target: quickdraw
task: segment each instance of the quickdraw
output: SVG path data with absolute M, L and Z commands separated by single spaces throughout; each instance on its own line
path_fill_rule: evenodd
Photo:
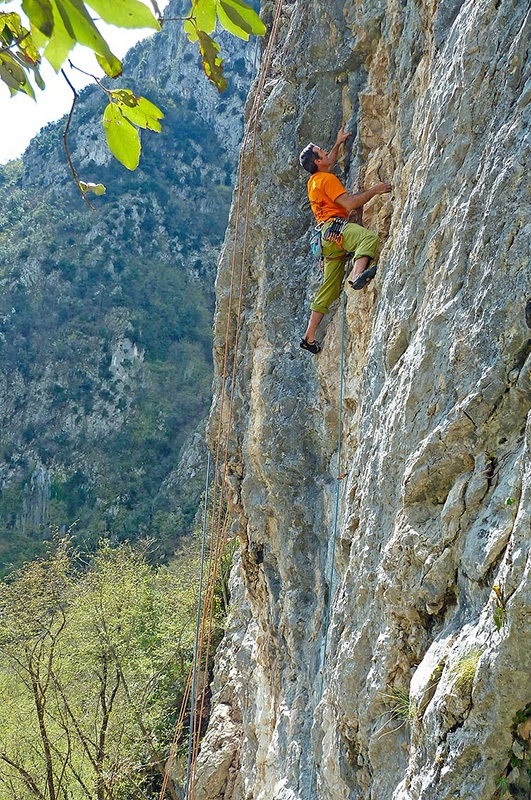
M 342 245 L 342 236 L 343 230 L 348 221 L 347 219 L 340 217 L 335 217 L 326 229 L 323 235 L 323 239 L 326 241 L 332 242 L 341 247 Z

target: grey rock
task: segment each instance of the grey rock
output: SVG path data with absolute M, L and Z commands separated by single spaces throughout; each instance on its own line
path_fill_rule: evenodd
M 236 372 L 230 464 L 243 552 L 233 574 L 247 618 L 243 630 L 228 630 L 213 692 L 241 708 L 239 777 L 231 796 L 235 800 L 370 800 L 492 800 L 499 776 L 507 773 L 515 716 L 531 697 L 531 585 L 529 537 L 531 491 L 527 304 L 531 294 L 529 204 L 530 62 L 526 55 L 530 21 L 527 5 L 509 0 L 421 3 L 372 0 L 354 4 L 336 0 L 309 5 L 298 0 L 286 4 L 260 111 Z M 394 193 L 365 207 L 363 223 L 382 234 L 379 274 L 368 289 L 347 299 L 345 371 L 339 515 L 335 570 L 330 581 L 331 538 L 335 525 L 341 307 L 334 308 L 324 327 L 324 348 L 316 359 L 298 351 L 298 341 L 318 276 L 309 254 L 301 249 L 311 220 L 296 154 L 308 139 L 330 144 L 341 122 L 357 131 L 337 169 L 348 187 L 392 180 Z M 231 379 L 223 379 L 220 358 L 227 328 L 231 257 L 236 211 L 235 205 L 217 280 L 216 372 L 209 438 L 214 443 Z M 468 692 L 456 691 L 455 670 L 473 646 L 482 652 Z M 250 553 L 257 544 L 264 548 L 264 564 L 251 566 Z M 329 631 L 326 639 L 326 597 L 333 594 Z M 401 712 L 390 710 L 390 698 L 403 698 Z M 234 326 L 229 326 L 229 350 L 234 357 Z M 494 617 L 504 603 L 499 627 Z

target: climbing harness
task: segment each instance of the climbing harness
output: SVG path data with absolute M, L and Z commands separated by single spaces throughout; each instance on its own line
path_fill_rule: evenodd
M 316 258 L 321 259 L 323 256 L 322 244 L 323 240 L 335 243 L 342 248 L 342 231 L 349 220 L 338 217 L 331 220 L 327 220 L 316 225 L 312 230 L 310 234 L 310 246 L 312 253 Z
M 352 257 L 354 253 L 344 250 L 340 255 L 324 257 L 322 243 L 326 241 L 335 243 L 338 247 L 342 248 L 342 234 L 345 226 L 349 220 L 341 217 L 337 217 L 318 224 L 312 230 L 310 234 L 310 245 L 312 254 L 319 262 L 321 269 L 324 269 L 324 261 L 333 261 Z
M 330 569 L 328 581 L 328 595 L 325 609 L 324 628 L 324 636 L 321 667 L 321 677 L 316 707 L 321 702 L 324 691 L 325 672 L 331 608 L 333 596 L 333 580 L 335 568 L 335 556 L 342 480 L 346 477 L 347 473 L 341 472 L 342 423 L 344 378 L 345 328 L 347 294 L 344 290 L 342 296 L 341 350 L 340 363 L 339 396 L 339 407 L 337 441 L 337 474 L 334 519 L 330 558 Z M 308 800 L 312 800 L 316 766 L 315 757 L 313 753 L 309 785 Z

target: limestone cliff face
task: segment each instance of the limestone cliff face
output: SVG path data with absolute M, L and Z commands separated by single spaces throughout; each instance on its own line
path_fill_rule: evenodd
M 256 800 L 355 799 L 390 800 L 529 797 L 531 669 L 531 462 L 530 458 L 531 358 L 530 187 L 531 5 L 527 0 L 296 0 L 285 2 L 271 70 L 260 107 L 237 367 L 230 469 L 231 494 L 243 548 L 233 579 L 234 610 L 218 661 L 212 723 L 203 748 L 196 797 Z M 337 432 L 340 368 L 341 307 L 336 307 L 321 330 L 324 351 L 316 358 L 297 347 L 320 274 L 309 253 L 307 234 L 311 218 L 297 152 L 310 139 L 329 146 L 342 122 L 355 133 L 337 172 L 350 189 L 391 180 L 394 192 L 365 206 L 363 224 L 381 234 L 378 278 L 362 293 L 347 292 L 341 495 L 333 587 L 328 585 L 338 469 Z M 216 396 L 211 421 L 212 439 L 217 429 L 222 392 L 231 388 L 221 377 L 233 230 L 229 230 L 227 250 L 218 277 Z M 327 595 L 333 596 L 322 697 L 320 689 Z

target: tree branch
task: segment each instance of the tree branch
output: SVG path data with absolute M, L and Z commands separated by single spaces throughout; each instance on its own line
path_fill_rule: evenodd
M 51 676 L 58 696 L 63 704 L 67 716 L 71 721 L 80 743 L 96 775 L 97 779 L 101 777 L 99 767 L 94 756 L 91 751 L 91 745 L 96 752 L 98 746 L 96 742 L 91 740 L 89 736 L 83 732 L 77 719 L 68 701 L 64 688 L 56 674 L 52 671 Z M 67 765 L 91 800 L 92 795 L 86 788 L 81 778 L 76 772 L 71 762 Z M 56 721 L 63 729 L 68 739 L 70 740 L 70 732 L 67 719 L 62 718 Z M 108 797 L 108 800 L 112 800 L 112 790 L 105 784 L 103 787 Z
M 30 773 L 24 768 L 11 759 L 4 753 L 0 753 L 0 759 L 13 768 L 21 775 L 25 783 L 28 787 L 39 800 L 46 800 L 45 796 L 39 789 Z
M 164 760 L 155 747 L 149 732 L 145 727 L 141 712 L 136 709 L 132 700 L 126 680 L 120 663 L 117 661 L 117 666 L 128 701 L 137 719 L 139 727 L 147 747 L 151 755 L 152 762 L 164 779 L 166 772 Z M 168 775 L 168 784 L 167 788 L 173 800 L 179 800 L 178 796 L 175 789 L 173 779 Z
M 69 129 L 75 106 L 78 98 L 78 94 L 62 68 L 61 72 L 67 83 L 73 91 L 74 97 L 65 129 L 63 133 L 63 144 L 67 160 L 75 182 L 84 200 L 92 211 L 96 211 L 95 207 L 91 204 L 82 188 L 70 154 L 67 139 Z
M 68 63 L 71 68 L 79 72 L 88 77 L 92 78 L 95 82 L 102 90 L 108 94 L 112 94 L 112 90 L 107 89 L 101 82 L 99 78 L 93 74 L 80 68 L 76 65 L 69 59 Z M 65 74 L 65 78 L 68 82 L 74 93 L 76 93 L 72 85 L 68 80 Z

